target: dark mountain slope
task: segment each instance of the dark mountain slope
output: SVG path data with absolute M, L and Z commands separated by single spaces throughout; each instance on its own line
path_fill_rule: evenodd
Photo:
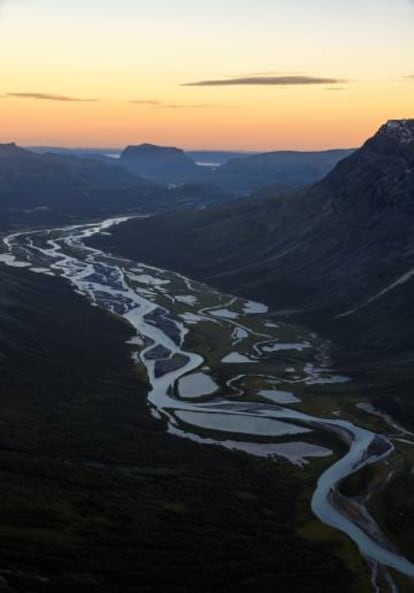
M 91 306 L 61 280 L 0 266 L 0 500 L 0 589 L 9 592 L 63 593 L 164 592 L 210 591 L 248 593 L 291 589 L 307 593 L 316 590 L 327 593 L 334 587 L 340 593 L 350 590 L 353 576 L 342 567 L 331 545 L 302 540 L 297 534 L 297 512 L 302 506 L 300 495 L 310 496 L 315 481 L 303 475 L 299 492 L 296 477 L 269 461 L 258 461 L 246 455 L 235 454 L 218 447 L 205 447 L 167 434 L 163 423 L 151 417 L 146 402 L 147 382 L 134 370 L 126 342 L 130 335 L 129 327 Z M 303 511 L 302 521 L 311 520 L 310 510 Z
M 396 376 L 401 386 L 412 380 L 410 366 L 414 358 L 414 326 L 411 322 L 414 298 L 414 277 L 409 276 L 414 267 L 414 120 L 390 121 L 359 150 L 344 160 L 321 182 L 293 197 L 265 200 L 234 208 L 192 213 L 183 217 L 178 214 L 131 222 L 117 229 L 111 238 L 100 239 L 102 245 L 154 264 L 174 268 L 227 290 L 266 300 L 275 310 L 295 310 L 295 316 L 325 330 L 343 345 L 348 366 L 376 367 L 386 361 L 390 370 L 380 378 L 389 386 L 383 390 L 395 390 Z M 375 383 L 375 371 L 368 380 Z

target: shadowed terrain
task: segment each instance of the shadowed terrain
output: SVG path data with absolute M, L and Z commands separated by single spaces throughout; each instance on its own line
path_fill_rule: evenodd
M 298 491 L 296 476 L 286 466 L 213 447 L 204 447 L 166 434 L 164 423 L 151 418 L 146 402 L 147 381 L 134 370 L 125 341 L 130 335 L 129 327 L 90 305 L 63 281 L 19 270 L 1 269 L 0 296 L 1 338 L 0 422 L 2 426 L 0 444 L 1 503 L 0 508 L 0 578 L 3 591 L 75 592 L 108 591 L 197 591 L 274 591 L 275 587 L 309 591 L 349 591 L 352 576 L 339 565 L 331 545 L 308 542 L 299 536 L 297 528 L 311 518 L 307 500 L 315 481 L 305 474 Z

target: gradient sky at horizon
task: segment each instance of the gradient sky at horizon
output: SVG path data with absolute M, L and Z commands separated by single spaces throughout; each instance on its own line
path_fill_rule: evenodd
M 254 150 L 305 149 L 357 146 L 388 118 L 414 117 L 414 1 L 408 0 L 291 0 L 227 0 L 225 6 L 222 0 L 152 0 L 146 3 L 139 0 L 73 0 L 69 3 L 52 0 L 0 0 L 0 50 L 4 58 L 0 78 L 0 142 L 14 141 L 26 145 L 36 144 L 121 147 L 131 143 L 149 142 L 178 145 L 187 148 L 213 148 Z M 234 79 L 242 79 L 243 84 L 227 84 Z

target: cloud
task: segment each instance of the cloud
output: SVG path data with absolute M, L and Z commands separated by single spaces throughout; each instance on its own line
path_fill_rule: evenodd
M 162 106 L 162 102 L 161 102 L 157 100 L 131 100 L 127 102 L 131 104 L 144 105 L 159 107 Z
M 212 80 L 204 80 L 182 84 L 181 86 L 197 86 L 201 87 L 208 86 L 227 86 L 246 85 L 261 86 L 265 85 L 272 86 L 291 86 L 333 84 L 342 84 L 348 82 L 343 79 L 294 75 L 296 76 L 252 76 Z
M 63 102 L 96 102 L 100 101 L 99 99 L 85 98 L 79 98 L 63 95 L 51 94 L 47 93 L 31 92 L 10 92 L 5 94 L 7 97 L 12 98 L 30 99 Z
M 236 108 L 236 106 L 223 105 L 213 104 L 179 104 L 167 103 L 157 100 L 132 100 L 127 103 L 138 105 L 147 106 L 152 108 L 176 110 L 187 109 L 198 109 L 221 108 Z
M 216 107 L 212 105 L 197 104 L 193 105 L 171 104 L 161 104 L 159 107 L 166 109 L 174 110 L 189 109 L 205 109 L 211 107 Z

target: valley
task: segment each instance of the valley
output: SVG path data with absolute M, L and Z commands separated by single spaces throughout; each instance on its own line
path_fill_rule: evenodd
M 336 369 L 330 343 L 302 325 L 282 322 L 274 317 L 265 305 L 223 293 L 179 274 L 107 253 L 84 244 L 87 239 L 100 233 L 104 238 L 127 219 L 119 218 L 102 222 L 6 235 L 3 239 L 5 250 L 0 260 L 11 267 L 25 268 L 32 273 L 63 277 L 94 306 L 109 312 L 133 330 L 127 346 L 138 371 L 149 383 L 148 399 L 149 413 L 163 424 L 170 435 L 210 447 L 215 446 L 272 461 L 276 470 L 309 476 L 316 485 L 312 497 L 312 512 L 323 523 L 348 536 L 369 564 L 373 590 L 394 591 L 398 584 L 405 591 L 404 579 L 414 577 L 414 566 L 407 557 L 409 548 L 399 553 L 384 531 L 381 512 L 377 522 L 370 512 L 380 498 L 383 487 L 392 487 L 394 474 L 401 474 L 402 459 L 411 459 L 412 435 L 373 408 L 363 404 L 357 387 L 346 374 Z M 346 495 L 348 484 L 364 472 L 372 473 L 364 485 L 364 491 Z
M 414 593 L 414 99 L 413 40 L 414 0 L 341 2 L 304 0 L 132 2 L 0 0 L 0 44 L 4 58 L 0 103 L 0 593 Z

